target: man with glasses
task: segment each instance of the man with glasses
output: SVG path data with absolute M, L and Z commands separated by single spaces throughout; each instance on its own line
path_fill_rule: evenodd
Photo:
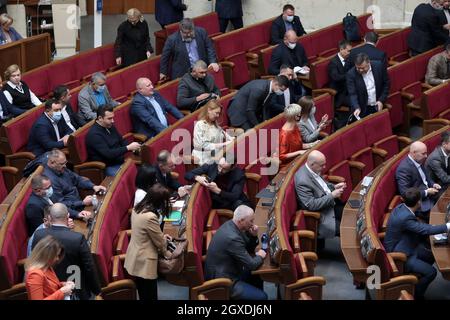
M 31 183 L 32 192 L 26 205 L 25 212 L 28 235 L 31 236 L 34 232 L 42 223 L 44 216 L 44 212 L 46 208 L 58 202 L 58 196 L 54 193 L 51 180 L 46 175 L 38 175 L 32 178 Z M 69 208 L 68 211 L 71 219 L 82 219 L 86 220 L 90 218 L 91 214 L 89 211 L 79 211 Z
M 298 41 L 298 37 L 294 30 L 290 30 L 285 33 L 284 40 L 278 47 L 276 47 L 272 53 L 271 59 L 269 67 L 269 74 L 276 75 L 280 74 L 280 69 L 281 65 L 286 65 L 296 70 L 298 69 L 302 70 L 301 73 L 305 74 L 309 73 L 308 61 L 304 47 Z
M 212 42 L 208 37 L 206 30 L 199 27 L 195 27 L 193 22 L 190 18 L 185 18 L 180 23 L 180 31 L 169 36 L 165 43 L 161 57 L 160 70 L 160 80 L 165 80 L 169 75 L 169 70 L 171 70 L 170 77 L 172 80 L 182 76 L 189 71 L 196 61 L 201 60 L 205 61 L 210 69 L 211 67 L 215 72 L 219 72 L 219 66 L 217 63 L 216 53 Z
M 67 207 L 78 211 L 82 210 L 87 206 L 92 205 L 92 196 L 88 195 L 82 200 L 78 191 L 79 190 L 91 190 L 96 193 L 99 192 L 106 192 L 106 188 L 100 185 L 96 186 L 88 178 L 82 177 L 67 168 L 67 160 L 65 154 L 61 151 L 56 149 L 49 152 L 47 162 L 44 169 L 44 173 L 50 180 L 52 184 L 54 194 L 58 202 L 64 203 Z

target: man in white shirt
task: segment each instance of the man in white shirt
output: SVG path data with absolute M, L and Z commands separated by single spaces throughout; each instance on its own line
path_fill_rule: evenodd
M 443 190 L 447 189 L 450 184 L 450 162 L 449 158 L 450 154 L 450 131 L 446 131 L 441 134 L 441 144 L 437 146 L 433 152 L 431 153 L 426 162 L 426 169 L 429 172 L 432 179 L 441 185 Z
M 441 190 L 441 186 L 433 181 L 433 180 L 424 166 L 427 155 L 427 146 L 418 140 L 410 145 L 410 150 L 408 156 L 401 161 L 396 171 L 396 180 L 399 192 L 403 197 L 407 189 L 414 187 L 420 189 L 422 200 L 420 210 L 416 212 L 416 215 L 427 222 L 429 218 L 429 212 L 435 203 L 438 197 L 439 190 Z
M 308 156 L 306 164 L 299 169 L 295 176 L 295 185 L 297 196 L 303 209 L 311 211 L 317 211 L 321 213 L 318 234 L 318 239 L 332 238 L 336 235 L 339 235 L 339 227 L 344 203 L 339 199 L 347 187 L 345 181 L 335 185 L 326 181 L 321 177 L 321 173 L 326 166 L 326 158 L 324 154 L 314 149 Z
M 370 61 L 368 55 L 364 53 L 356 55 L 355 66 L 349 70 L 346 77 L 347 85 L 352 112 L 357 119 L 362 118 L 378 111 L 381 111 L 388 97 L 390 85 L 390 81 L 386 69 L 380 61 Z

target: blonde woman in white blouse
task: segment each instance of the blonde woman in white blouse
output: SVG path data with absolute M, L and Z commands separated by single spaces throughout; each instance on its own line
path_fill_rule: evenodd
M 234 138 L 232 137 L 221 128 L 218 121 L 221 115 L 222 107 L 216 100 L 210 100 L 205 106 L 200 114 L 199 119 L 195 125 L 193 135 L 193 142 L 194 148 L 192 155 L 198 159 L 198 164 L 200 165 L 212 163 L 220 150 L 233 141 Z

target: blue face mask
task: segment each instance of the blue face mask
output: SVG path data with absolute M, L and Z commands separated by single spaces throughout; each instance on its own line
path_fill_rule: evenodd
M 45 197 L 49 198 L 49 199 L 51 198 L 53 194 L 53 189 L 51 185 L 46 191 Z
M 52 119 L 56 122 L 60 121 L 61 117 L 62 119 L 62 115 L 61 111 L 56 111 L 58 112 L 53 112 Z
M 96 91 L 100 93 L 104 92 L 105 88 L 105 85 L 100 85 L 102 86 L 98 86 Z

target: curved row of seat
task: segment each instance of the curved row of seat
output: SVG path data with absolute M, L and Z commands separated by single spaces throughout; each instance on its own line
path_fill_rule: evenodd
M 417 281 L 416 276 L 404 274 L 404 265 L 407 256 L 400 252 L 386 253 L 383 245 L 383 241 L 390 213 L 402 200 L 398 193 L 395 176 L 396 170 L 399 164 L 408 154 L 410 148 L 405 148 L 391 159 L 383 164 L 380 168 L 373 173 L 374 179 L 365 197 L 360 209 L 345 208 L 341 228 L 341 244 L 343 253 L 350 271 L 351 271 L 356 282 L 365 282 L 369 276 L 367 268 L 372 265 L 378 266 L 381 273 L 381 287 L 375 290 L 368 290 L 369 294 L 375 299 L 397 299 L 402 289 L 414 295 L 414 286 Z M 419 139 L 426 144 L 429 150 L 433 150 L 439 143 L 441 133 L 450 129 L 449 125 Z M 359 198 L 359 194 L 355 192 L 355 198 Z

